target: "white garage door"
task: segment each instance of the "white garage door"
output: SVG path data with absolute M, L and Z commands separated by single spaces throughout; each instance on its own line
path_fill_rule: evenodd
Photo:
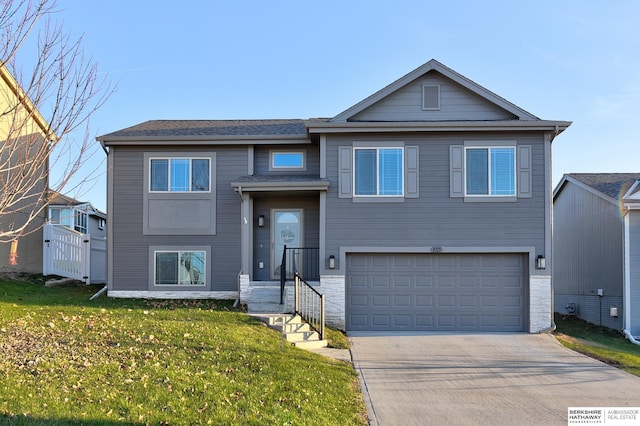
M 526 267 L 525 256 L 520 254 L 349 254 L 347 258 L 346 329 L 352 331 L 387 331 L 410 330 L 439 331 L 524 331 L 526 316 Z

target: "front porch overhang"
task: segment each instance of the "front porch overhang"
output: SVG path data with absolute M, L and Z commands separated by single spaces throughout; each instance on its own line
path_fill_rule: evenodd
M 331 182 L 327 179 L 323 179 L 318 177 L 305 175 L 252 175 L 250 176 L 243 176 L 232 182 L 231 185 L 235 191 L 240 193 L 249 192 L 270 192 L 293 191 L 327 191 Z

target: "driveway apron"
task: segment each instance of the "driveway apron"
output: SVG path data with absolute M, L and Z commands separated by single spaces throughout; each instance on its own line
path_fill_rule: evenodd
M 360 376 L 371 425 L 566 425 L 568 407 L 640 407 L 640 378 L 565 348 L 550 334 L 500 333 L 481 334 L 431 333 L 350 333 L 352 361 Z

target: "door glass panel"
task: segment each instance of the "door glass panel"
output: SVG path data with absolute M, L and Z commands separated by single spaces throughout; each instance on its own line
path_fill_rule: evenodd
M 274 251 L 273 256 L 273 277 L 280 278 L 280 266 L 282 262 L 282 256 L 285 244 L 289 248 L 298 248 L 302 247 L 301 230 L 301 211 L 274 211 L 274 217 L 273 235 L 272 233 Z M 287 263 L 287 272 L 293 272 L 293 266 Z

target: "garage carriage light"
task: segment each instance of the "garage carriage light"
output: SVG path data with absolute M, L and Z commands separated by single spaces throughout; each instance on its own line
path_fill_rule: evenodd
M 538 255 L 536 261 L 536 268 L 539 269 L 545 269 L 546 267 L 546 260 L 544 256 L 542 255 Z

